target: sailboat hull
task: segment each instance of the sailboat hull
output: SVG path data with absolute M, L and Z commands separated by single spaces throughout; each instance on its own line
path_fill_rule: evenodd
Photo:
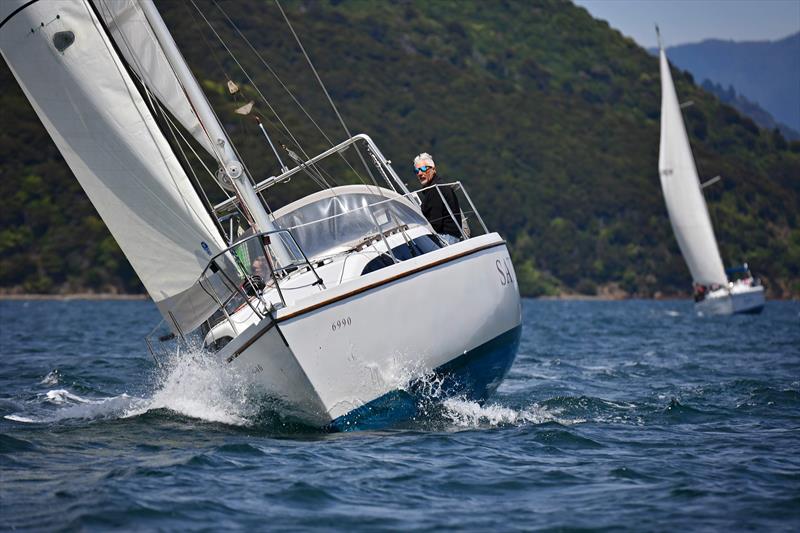
M 730 290 L 718 291 L 719 294 L 712 293 L 705 299 L 696 303 L 696 311 L 705 315 L 757 314 L 763 310 L 765 303 L 764 289 L 763 286 L 750 286 L 739 283 L 735 283 Z
M 421 398 L 458 396 L 482 402 L 496 389 L 515 359 L 521 331 L 521 310 L 517 281 L 505 243 L 496 233 L 477 237 L 374 272 L 327 291 L 292 308 L 281 309 L 273 324 L 258 324 L 251 329 L 263 328 L 262 334 L 245 332 L 226 350 L 232 363 L 249 376 L 264 392 L 285 404 L 281 409 L 310 424 L 338 430 L 378 427 L 413 415 Z

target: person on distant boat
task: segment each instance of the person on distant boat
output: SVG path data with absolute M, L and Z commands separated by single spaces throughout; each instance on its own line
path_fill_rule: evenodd
M 461 240 L 461 214 L 457 197 L 454 190 L 450 187 L 437 188 L 432 186 L 437 185 L 437 175 L 434 161 L 430 154 L 423 152 L 415 157 L 413 161 L 415 173 L 420 183 L 423 188 L 432 187 L 419 192 L 422 213 L 430 223 L 432 227 L 447 244 L 455 244 Z M 455 221 L 448 211 L 448 205 L 455 219 Z M 446 206 L 443 198 L 448 202 Z
M 694 284 L 694 298 L 695 302 L 699 302 L 705 299 L 706 294 L 707 290 L 706 287 L 700 284 Z

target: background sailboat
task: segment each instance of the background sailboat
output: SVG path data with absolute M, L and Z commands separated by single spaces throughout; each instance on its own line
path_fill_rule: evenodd
M 705 313 L 722 314 L 760 312 L 764 305 L 764 289 L 746 270 L 746 277 L 734 282 L 729 281 L 722 261 L 697 172 L 666 55 L 659 36 L 659 51 L 662 94 L 661 117 L 661 131 L 659 155 L 659 176 L 670 220 L 676 239 L 693 279 L 697 310 Z

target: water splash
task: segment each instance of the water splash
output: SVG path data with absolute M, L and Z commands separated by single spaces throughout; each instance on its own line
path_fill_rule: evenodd
M 250 418 L 257 414 L 252 399 L 251 383 L 247 378 L 209 353 L 196 349 L 184 354 L 176 354 L 168 359 L 158 374 L 153 394 L 143 405 L 130 409 L 124 416 L 136 416 L 155 409 L 166 409 L 190 417 L 212 422 L 234 425 L 247 425 Z
M 162 409 L 201 420 L 232 425 L 247 425 L 257 413 L 258 403 L 251 400 L 251 388 L 248 380 L 210 354 L 201 350 L 194 350 L 182 354 L 176 353 L 167 359 L 154 376 L 152 394 L 141 397 L 126 394 L 110 397 L 84 397 L 64 388 L 50 390 L 38 396 L 29 413 L 14 413 L 3 417 L 8 420 L 26 423 L 49 423 L 67 420 L 88 420 L 129 418 L 139 416 L 152 411 Z M 58 383 L 57 370 L 49 374 L 40 384 Z

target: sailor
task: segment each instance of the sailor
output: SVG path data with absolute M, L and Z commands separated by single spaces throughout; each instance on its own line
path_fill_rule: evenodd
M 698 283 L 694 283 L 694 298 L 695 302 L 699 302 L 705 299 L 706 295 L 707 289 L 704 285 Z
M 457 197 L 454 190 L 450 187 L 433 187 L 439 183 L 434 161 L 430 154 L 423 152 L 415 157 L 413 162 L 416 175 L 421 185 L 424 189 L 418 193 L 421 203 L 421 209 L 423 214 L 430 223 L 432 227 L 447 244 L 454 244 L 461 240 L 461 214 Z M 447 207 L 443 201 L 443 198 L 447 201 Z

